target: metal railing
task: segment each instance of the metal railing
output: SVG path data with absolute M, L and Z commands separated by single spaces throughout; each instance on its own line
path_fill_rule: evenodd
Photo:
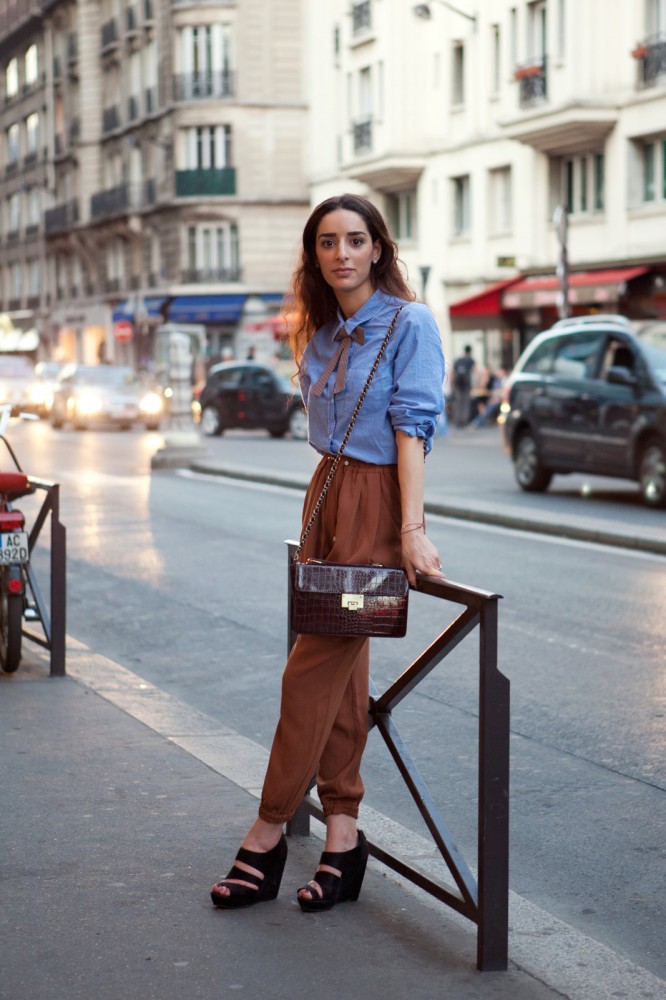
M 232 97 L 234 93 L 234 74 L 229 70 L 222 70 L 218 71 L 208 70 L 209 71 L 194 72 L 178 74 L 173 77 L 173 96 L 175 101 L 182 101 L 195 99 Z
M 368 117 L 358 121 L 353 124 L 353 142 L 355 154 L 364 153 L 372 151 L 372 118 Z
M 638 86 L 642 88 L 655 86 L 659 79 L 666 76 L 666 33 L 647 37 L 637 48 L 634 53 L 638 66 Z
M 522 109 L 544 101 L 548 98 L 547 60 L 546 56 L 539 56 L 522 65 L 515 67 L 514 76 L 519 83 L 519 104 Z
M 224 167 L 222 168 L 204 168 L 181 170 L 176 171 L 175 178 L 175 192 L 178 197 L 191 197 L 212 195 L 220 195 L 231 196 L 236 194 L 236 167 Z
M 50 654 L 50 676 L 65 676 L 66 614 L 66 530 L 60 519 L 60 485 L 29 476 L 29 482 L 34 488 L 46 492 L 40 509 L 29 533 L 29 549 L 31 558 L 25 568 L 28 588 L 28 608 L 25 614 L 22 633 L 25 638 L 47 649 Z M 32 559 L 32 554 L 50 514 L 50 600 L 48 604 L 41 591 Z M 29 627 L 31 622 L 41 625 L 42 635 Z
M 477 925 L 477 969 L 484 971 L 506 970 L 508 959 L 509 770 L 510 684 L 497 665 L 498 605 L 500 595 L 430 577 L 420 577 L 415 591 L 458 605 L 465 608 L 381 695 L 371 682 L 369 725 L 378 729 L 457 887 L 439 882 L 369 839 L 369 854 Z M 392 711 L 440 662 L 477 628 L 479 639 L 479 680 L 477 880 L 460 852 L 392 718 Z M 323 821 L 323 809 L 315 799 L 307 794 L 287 828 L 287 834 L 308 835 L 310 815 Z M 288 540 L 288 566 L 292 562 L 298 543 Z M 297 638 L 288 627 L 288 650 Z

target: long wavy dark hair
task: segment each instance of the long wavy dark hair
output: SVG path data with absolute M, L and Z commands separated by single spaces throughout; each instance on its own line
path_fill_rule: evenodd
M 305 225 L 302 238 L 301 258 L 292 278 L 292 299 L 288 307 L 288 323 L 290 334 L 290 342 L 295 361 L 299 363 L 308 341 L 319 328 L 337 315 L 338 303 L 332 288 L 328 285 L 317 266 L 316 255 L 316 236 L 321 219 L 330 212 L 341 209 L 355 212 L 364 219 L 373 244 L 378 242 L 381 247 L 379 259 L 371 268 L 371 279 L 373 287 L 406 301 L 413 301 L 416 297 L 408 285 L 401 270 L 396 243 L 391 239 L 385 222 L 380 212 L 368 199 L 354 194 L 343 194 L 328 198 L 315 207 Z

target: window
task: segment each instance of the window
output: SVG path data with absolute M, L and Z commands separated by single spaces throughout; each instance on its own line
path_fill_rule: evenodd
M 187 169 L 217 169 L 232 166 L 232 133 L 230 125 L 221 125 L 219 126 L 202 126 L 188 129 L 186 133 L 187 147 Z
M 666 0 L 646 0 L 646 32 L 649 38 L 662 35 L 666 32 Z
M 25 119 L 26 131 L 26 154 L 35 154 L 38 152 L 40 143 L 39 126 L 39 115 L 36 113 L 32 113 Z
M 222 24 L 209 25 L 183 28 L 180 36 L 181 52 L 181 63 L 186 79 L 186 91 L 181 95 L 185 97 L 227 96 L 232 92 L 231 83 L 232 36 L 230 26 Z
M 35 227 L 39 226 L 41 215 L 41 208 L 40 189 L 36 186 L 32 186 L 27 194 L 27 225 Z
M 501 69 L 501 45 L 500 26 L 496 24 L 491 26 L 491 81 L 490 79 L 491 93 L 494 95 L 498 94 L 500 89 Z
M 566 51 L 566 0 L 558 0 L 557 15 L 557 54 L 559 59 L 563 59 Z
M 657 143 L 648 143 L 644 146 L 643 159 L 643 198 L 644 202 L 656 201 L 656 177 Z
M 16 192 L 8 198 L 8 233 L 17 233 L 21 227 L 21 197 L 19 192 Z
M 461 41 L 453 44 L 452 59 L 452 83 L 451 102 L 453 106 L 463 104 L 465 99 L 465 58 L 464 45 Z
M 189 280 L 213 281 L 229 281 L 238 280 L 239 270 L 239 252 L 238 229 L 234 223 L 225 223 L 221 224 L 206 224 L 188 227 L 186 241 L 187 262 L 186 267 Z
M 40 295 L 41 287 L 41 268 L 39 259 L 34 259 L 29 261 L 27 266 L 28 278 L 28 295 L 32 298 L 36 298 Z
M 10 279 L 10 299 L 15 300 L 20 300 L 22 296 L 22 283 L 22 267 L 20 262 L 15 262 L 10 265 L 9 273 Z
M 546 0 L 536 0 L 528 4 L 528 41 L 529 51 L 528 58 L 533 59 L 537 62 L 544 63 L 547 51 L 547 9 Z
M 12 58 L 7 65 L 5 75 L 5 95 L 7 99 L 14 97 L 18 91 L 18 62 L 16 58 Z
M 514 69 L 518 64 L 518 10 L 514 7 L 510 9 L 509 20 L 510 54 L 510 64 Z
M 38 79 L 38 57 L 36 44 L 32 44 L 27 50 L 25 54 L 24 67 L 24 73 L 25 83 L 28 87 L 34 85 Z
M 512 177 L 511 166 L 489 170 L 490 234 L 506 233 L 512 230 L 513 217 L 512 210 Z
M 15 123 L 6 130 L 6 159 L 8 164 L 17 164 L 19 156 L 19 123 Z
M 463 235 L 469 231 L 471 223 L 470 198 L 470 175 L 465 175 L 452 178 L 453 192 L 453 231 L 456 236 Z
M 387 213 L 391 230 L 395 239 L 399 241 L 408 241 L 416 238 L 416 190 L 389 195 L 387 199 Z
M 603 152 L 593 154 L 564 159 L 556 158 L 551 161 L 551 211 L 559 204 L 565 205 L 569 214 L 574 214 L 605 211 L 605 157 Z

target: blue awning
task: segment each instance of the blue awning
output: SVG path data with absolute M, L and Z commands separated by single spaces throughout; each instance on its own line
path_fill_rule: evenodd
M 168 318 L 169 322 L 236 324 L 240 319 L 246 298 L 246 294 L 228 294 L 226 295 L 189 295 L 175 297 L 170 304 L 168 310 Z
M 142 300 L 143 311 L 139 309 L 139 318 L 143 315 L 153 318 L 160 318 L 161 315 L 160 310 L 166 301 L 166 297 L 147 297 Z M 112 322 L 127 321 L 133 322 L 135 318 L 136 300 L 130 299 L 115 307 L 112 316 Z

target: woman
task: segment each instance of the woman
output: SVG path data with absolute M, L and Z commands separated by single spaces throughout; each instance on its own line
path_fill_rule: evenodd
M 398 268 L 397 249 L 378 210 L 367 200 L 354 194 L 326 199 L 312 213 L 303 232 L 302 256 L 293 281 L 296 315 L 292 344 L 308 418 L 310 443 L 323 456 L 308 487 L 304 504 L 304 524 L 308 520 L 382 342 L 396 313 L 401 310 L 318 518 L 301 552 L 301 559 L 316 558 L 345 563 L 403 565 L 413 586 L 416 572 L 442 577 L 438 552 L 424 533 L 424 454 L 428 453 L 443 403 L 444 362 L 440 336 L 430 310 L 415 301 Z M 359 895 L 368 853 L 367 843 L 356 822 L 363 789 L 359 766 L 367 738 L 369 661 L 367 638 L 300 635 L 290 654 L 283 678 L 281 710 L 262 793 L 258 818 L 249 830 L 228 876 L 211 889 L 214 904 L 231 909 L 276 897 L 288 851 L 282 828 L 295 812 L 314 773 L 326 823 L 326 846 L 313 880 L 297 891 L 302 910 L 322 910 Z

